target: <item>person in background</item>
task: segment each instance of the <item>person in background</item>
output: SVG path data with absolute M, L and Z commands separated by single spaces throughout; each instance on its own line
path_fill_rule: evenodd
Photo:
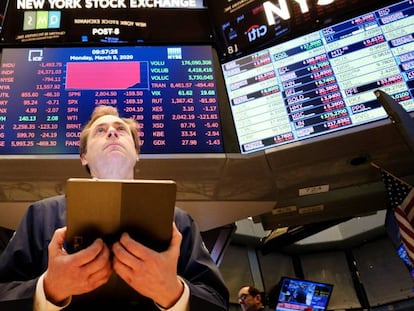
M 238 301 L 240 305 L 242 311 L 254 311 L 258 310 L 265 311 L 271 310 L 266 306 L 266 297 L 264 293 L 257 288 L 253 286 L 249 285 L 245 285 L 240 288 L 238 294 Z
M 127 233 L 123 233 L 119 241 L 110 246 L 106 245 L 102 239 L 96 239 L 90 246 L 70 255 L 65 249 L 66 219 L 65 195 L 59 195 L 36 202 L 29 207 L 15 233 L 0 256 L 0 310 L 17 310 L 54 311 L 63 309 L 68 310 L 122 310 L 223 311 L 228 309 L 228 290 L 217 267 L 213 261 L 204 245 L 197 225 L 188 214 L 179 208 L 175 208 L 174 221 L 172 225 L 172 238 L 169 246 L 165 251 L 157 252 L 132 239 Z M 136 123 L 132 119 L 120 117 L 118 111 L 113 106 L 97 106 L 92 114 L 91 119 L 81 132 L 80 141 L 80 160 L 94 179 L 133 179 L 139 152 L 139 142 Z M 116 273 L 139 297 L 131 301 L 123 299 L 108 299 L 98 296 L 94 300 L 76 299 L 85 294 L 90 293 L 107 283 L 112 273 Z

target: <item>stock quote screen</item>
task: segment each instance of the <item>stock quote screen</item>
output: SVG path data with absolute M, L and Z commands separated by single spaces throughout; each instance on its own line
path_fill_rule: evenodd
M 66 154 L 78 154 L 80 130 L 88 120 L 95 106 L 104 104 L 118 107 L 121 116 L 134 118 L 139 124 L 142 154 L 206 153 L 222 153 L 223 149 L 215 75 L 213 49 L 209 46 L 141 46 L 125 47 L 67 47 L 33 48 L 5 48 L 2 52 L 0 78 L 0 151 L 1 155 Z
M 268 46 L 283 42 L 289 39 L 312 32 L 341 21 L 379 7 L 389 5 L 396 1 L 384 0 L 380 2 L 376 0 L 336 0 L 324 1 L 310 0 L 306 1 L 284 0 L 251 0 L 247 1 L 231 0 L 224 1 L 206 0 L 211 21 L 216 39 L 220 59 L 224 62 L 246 55 Z
M 414 110 L 413 94 L 414 88 L 414 7 L 413 1 L 404 1 L 356 17 L 305 35 L 222 64 L 222 68 L 240 147 L 242 153 L 249 153 L 329 133 L 386 118 L 387 114 L 375 97 L 374 91 L 380 89 L 391 96 L 409 112 Z

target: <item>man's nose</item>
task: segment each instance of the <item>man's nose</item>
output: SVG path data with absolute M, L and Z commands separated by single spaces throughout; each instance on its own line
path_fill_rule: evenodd
M 108 138 L 113 137 L 111 136 L 118 137 L 118 134 L 115 128 L 110 128 L 108 131 L 108 135 L 107 133 Z

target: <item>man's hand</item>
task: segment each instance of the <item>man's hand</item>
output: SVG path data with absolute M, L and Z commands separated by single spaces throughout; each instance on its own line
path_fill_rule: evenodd
M 48 247 L 48 267 L 45 273 L 44 280 L 44 289 L 47 299 L 51 302 L 57 305 L 71 296 L 89 292 L 106 283 L 111 275 L 111 271 L 110 253 L 108 248 L 101 239 L 95 240 L 93 244 L 86 248 L 74 254 L 68 254 L 63 247 L 66 235 L 66 226 L 56 230 Z
M 168 308 L 174 305 L 180 298 L 184 290 L 184 286 L 177 275 L 177 266 L 182 236 L 174 224 L 171 242 L 167 250 L 160 253 L 148 248 L 132 239 L 127 233 L 123 234 L 119 242 L 115 243 L 112 248 L 114 254 L 113 265 L 114 271 L 131 287 L 144 296 L 148 297 L 164 308 Z

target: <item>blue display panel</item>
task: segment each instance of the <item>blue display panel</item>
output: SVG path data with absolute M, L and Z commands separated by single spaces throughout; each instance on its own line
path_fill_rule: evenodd
M 303 280 L 285 277 L 282 277 L 280 284 L 280 290 L 277 303 L 276 304 L 276 311 L 282 311 L 301 310 L 305 311 L 309 310 L 318 311 L 323 311 L 327 309 L 331 294 L 333 289 L 333 285 L 324 283 L 307 280 Z
M 87 122 L 94 107 L 101 104 L 117 106 L 122 116 L 135 118 L 140 126 L 141 154 L 206 153 L 224 153 L 221 130 L 214 64 L 217 60 L 213 56 L 214 50 L 208 46 L 150 46 L 128 47 L 11 48 L 3 49 L 2 54 L 0 77 L 0 155 L 49 154 L 78 154 L 80 129 Z
M 403 1 L 305 35 L 222 64 L 225 81 L 240 147 L 242 153 L 250 153 L 360 125 L 386 118 L 386 113 L 375 97 L 374 90 L 381 89 L 390 95 L 408 111 L 414 111 L 413 91 L 414 87 L 414 7 L 413 1 Z

